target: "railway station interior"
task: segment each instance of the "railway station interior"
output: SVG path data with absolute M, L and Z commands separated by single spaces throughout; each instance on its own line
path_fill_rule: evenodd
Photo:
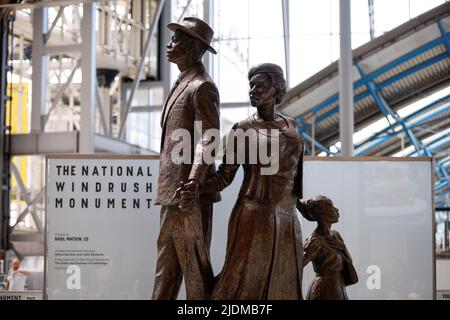
M 429 158 L 432 168 L 431 187 L 430 254 L 434 258 L 428 262 L 433 274 L 432 299 L 450 299 L 450 2 L 445 0 L 98 0 L 69 0 L 0 0 L 0 168 L 2 172 L 0 206 L 0 296 L 7 293 L 8 275 L 15 261 L 19 261 L 25 280 L 23 292 L 34 293 L 36 299 L 46 298 L 46 237 L 47 227 L 46 207 L 47 155 L 125 155 L 134 157 L 159 156 L 161 141 L 161 119 L 164 102 L 180 71 L 166 59 L 166 45 L 174 33 L 165 26 L 186 17 L 197 17 L 208 23 L 215 32 L 211 44 L 218 53 L 204 55 L 203 63 L 220 93 L 220 135 L 225 136 L 234 124 L 254 113 L 248 97 L 248 70 L 257 64 L 270 62 L 282 66 L 287 84 L 287 92 L 277 111 L 295 120 L 296 128 L 305 141 L 305 159 L 334 158 Z M 398 230 L 413 223 L 414 216 L 406 214 L 394 221 Z M 393 299 L 426 298 L 409 293 L 396 294 L 387 296 Z M 360 275 L 360 281 L 366 286 L 366 277 Z M 343 113 L 342 101 L 346 102 L 347 112 Z

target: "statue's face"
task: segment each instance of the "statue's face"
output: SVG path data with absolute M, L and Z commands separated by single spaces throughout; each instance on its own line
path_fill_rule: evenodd
M 249 95 L 252 106 L 257 107 L 270 106 L 274 106 L 274 96 L 275 90 L 272 85 L 272 81 L 268 75 L 263 73 L 259 73 L 261 74 L 256 74 L 251 78 L 249 83 L 250 87 Z
M 180 31 L 176 31 L 175 32 L 171 39 L 167 44 L 166 46 L 167 50 L 166 49 L 166 54 L 168 61 L 177 64 L 185 59 L 186 55 L 188 54 L 188 50 L 187 43 L 188 43 L 187 36 L 183 35 Z
M 332 223 L 337 223 L 339 220 L 340 215 L 339 214 L 339 209 L 335 207 L 334 206 L 332 201 L 331 200 L 327 200 L 321 205 L 322 209 L 322 215 L 327 222 Z

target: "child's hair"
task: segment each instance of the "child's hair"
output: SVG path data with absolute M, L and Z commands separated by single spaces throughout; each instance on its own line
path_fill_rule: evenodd
M 318 221 L 319 218 L 321 213 L 321 209 L 323 204 L 332 201 L 327 197 L 322 195 L 318 195 L 311 199 L 307 200 L 304 204 L 304 210 L 302 211 L 303 215 L 307 220 L 312 221 Z

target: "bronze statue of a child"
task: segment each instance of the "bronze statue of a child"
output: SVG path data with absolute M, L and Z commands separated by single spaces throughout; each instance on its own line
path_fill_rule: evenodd
M 348 300 L 345 287 L 354 284 L 358 282 L 358 277 L 349 253 L 340 234 L 335 230 L 331 230 L 331 225 L 338 222 L 339 218 L 339 210 L 334 207 L 333 203 L 328 197 L 320 195 L 306 201 L 297 201 L 297 207 L 305 219 L 317 222 L 317 227 L 305 242 L 304 249 L 303 265 L 305 266 L 310 262 L 312 262 L 316 276 L 309 288 L 306 298 L 308 300 Z

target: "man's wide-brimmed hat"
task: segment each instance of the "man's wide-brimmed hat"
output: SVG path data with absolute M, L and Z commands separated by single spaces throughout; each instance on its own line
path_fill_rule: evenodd
M 217 54 L 217 51 L 211 46 L 211 42 L 214 34 L 214 32 L 208 24 L 202 20 L 194 17 L 186 17 L 179 23 L 174 22 L 167 25 L 170 30 L 174 31 L 178 30 L 181 31 L 205 44 L 208 48 L 208 51 L 212 52 L 213 54 Z

